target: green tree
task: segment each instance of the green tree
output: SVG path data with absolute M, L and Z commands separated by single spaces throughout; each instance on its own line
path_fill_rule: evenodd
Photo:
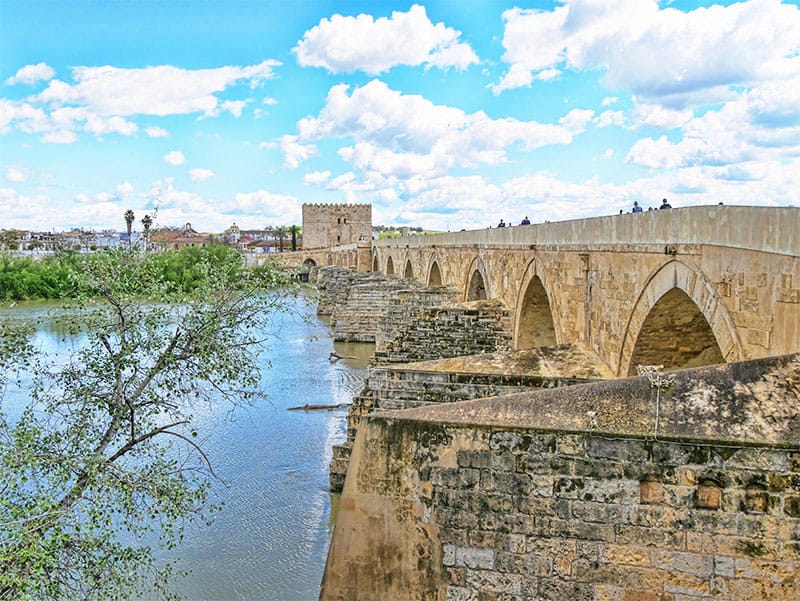
M 146 214 L 141 220 L 143 227 L 145 242 L 145 250 L 149 250 L 149 234 L 153 221 L 152 215 Z
M 23 232 L 15 229 L 10 229 L 8 230 L 4 229 L 0 231 L 0 249 L 15 251 L 19 249 L 19 244 L 23 237 Z
M 124 218 L 126 222 L 126 227 L 128 239 L 128 243 L 129 249 L 131 244 L 132 225 L 135 219 L 134 212 L 129 208 L 124 214 Z
M 258 393 L 259 376 L 255 352 L 264 342 L 264 323 L 288 296 L 264 290 L 263 285 L 289 286 L 291 282 L 274 272 L 259 274 L 257 281 L 229 259 L 216 262 L 206 255 L 197 266 L 205 276 L 189 294 L 164 278 L 158 255 L 117 251 L 96 255 L 76 272 L 82 294 L 73 305 L 75 326 L 85 333 L 86 343 L 66 361 L 57 362 L 18 351 L 27 348 L 5 322 L 0 321 L 0 373 L 4 379 L 15 363 L 36 361 L 25 370 L 33 375 L 28 404 L 17 418 L 6 418 L 0 401 L 0 590 L 2 600 L 128 600 L 154 587 L 167 599 L 171 566 L 157 566 L 151 548 L 138 541 L 150 529 L 159 532 L 162 544 L 171 547 L 179 540 L 184 522 L 213 513 L 205 501 L 214 473 L 192 422 L 193 411 L 209 404 L 234 406 L 251 401 Z
M 283 241 L 287 236 L 289 232 L 289 228 L 286 226 L 279 226 L 274 228 L 274 235 L 279 241 L 279 246 L 280 252 L 283 252 Z

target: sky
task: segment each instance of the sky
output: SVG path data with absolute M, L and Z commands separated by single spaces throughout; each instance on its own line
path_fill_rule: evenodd
M 302 203 L 372 203 L 374 224 L 418 227 L 442 231 L 483 228 L 528 217 L 535 223 L 628 212 L 635 200 L 646 209 L 668 198 L 673 207 L 709 204 L 797 206 L 800 189 L 800 8 L 795 0 L 749 0 L 742 2 L 623 0 L 384 2 L 273 0 L 180 1 L 0 0 L 0 229 L 125 229 L 124 212 L 133 209 L 138 230 L 145 214 L 155 215 L 155 226 L 181 226 L 188 222 L 199 232 L 220 232 L 235 223 L 245 230 L 301 223 Z

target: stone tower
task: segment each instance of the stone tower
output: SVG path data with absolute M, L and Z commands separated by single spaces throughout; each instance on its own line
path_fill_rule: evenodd
M 327 248 L 356 243 L 360 240 L 369 240 L 372 232 L 371 209 L 371 204 L 302 204 L 303 232 L 303 249 Z

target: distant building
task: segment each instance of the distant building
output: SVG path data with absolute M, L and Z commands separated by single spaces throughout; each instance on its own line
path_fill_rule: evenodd
M 209 236 L 200 233 L 193 229 L 190 223 L 187 222 L 183 228 L 166 228 L 151 232 L 150 236 L 152 244 L 164 250 L 177 250 L 189 246 L 204 246 L 210 243 L 211 240 Z
M 234 221 L 233 223 L 229 228 L 224 231 L 223 235 L 223 239 L 226 244 L 233 246 L 238 246 L 241 236 L 241 230 Z
M 356 243 L 360 240 L 369 239 L 372 231 L 371 204 L 302 204 L 303 230 L 303 245 L 305 249 L 326 248 Z

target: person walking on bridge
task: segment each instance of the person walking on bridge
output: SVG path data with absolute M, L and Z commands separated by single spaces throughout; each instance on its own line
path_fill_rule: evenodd
M 643 210 L 641 206 L 639 206 L 638 201 L 634 201 L 632 211 L 634 213 L 642 212 Z

